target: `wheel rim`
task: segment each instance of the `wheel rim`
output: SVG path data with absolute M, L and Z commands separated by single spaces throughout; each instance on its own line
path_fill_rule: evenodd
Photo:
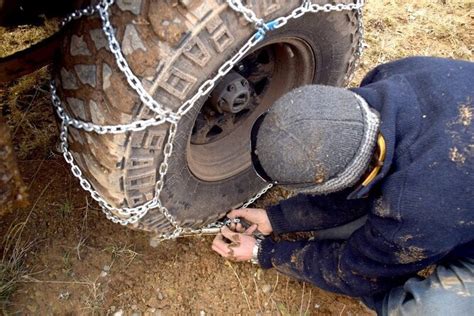
M 204 103 L 197 117 L 190 135 L 187 150 L 187 159 L 188 167 L 195 177 L 203 181 L 221 181 L 237 175 L 251 166 L 250 149 L 250 131 L 254 121 L 276 101 L 283 94 L 295 88 L 312 82 L 316 68 L 314 54 L 310 46 L 303 39 L 286 37 L 272 40 L 251 52 L 218 84 L 208 99 Z

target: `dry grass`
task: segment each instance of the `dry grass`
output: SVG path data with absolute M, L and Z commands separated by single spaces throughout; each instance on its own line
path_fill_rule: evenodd
M 16 288 L 21 279 L 29 273 L 29 271 L 25 264 L 25 260 L 27 255 L 34 246 L 34 242 L 30 241 L 26 241 L 20 237 L 25 226 L 26 222 L 22 222 L 11 226 L 3 241 L 3 251 L 0 263 L 0 311 L 5 310 L 9 303 L 9 298 Z
M 12 137 L 17 157 L 22 160 L 27 158 L 39 150 L 45 153 L 53 142 L 52 138 L 56 133 L 56 125 L 50 101 L 48 84 L 49 72 L 46 67 L 36 72 L 7 84 L 0 84 L 0 112 L 7 117 L 11 129 Z M 53 34 L 58 28 L 58 22 L 55 18 L 51 20 L 46 20 L 43 26 L 21 26 L 17 28 L 10 28 L 0 27 L 0 58 L 24 49 L 32 45 Z
M 0 263 L 0 310 L 5 310 L 9 303 L 9 298 L 20 282 L 31 273 L 30 269 L 26 266 L 25 262 L 27 255 L 31 252 L 37 241 L 31 241 L 28 237 L 23 236 L 23 233 L 37 204 L 49 187 L 51 183 L 51 181 L 45 185 L 29 212 L 26 218 L 18 223 L 12 223 L 10 227 L 5 234 L 0 247 L 2 250 L 2 255 Z
M 46 20 L 43 26 L 22 26 L 15 28 L 10 28 L 0 27 L 0 58 L 7 56 L 30 46 L 53 34 L 58 28 L 58 19 L 52 19 L 50 20 Z
M 15 147 L 15 152 L 18 159 L 23 160 L 33 158 L 37 159 L 46 157 L 49 153 L 54 143 L 57 132 L 57 126 L 50 100 L 48 84 L 49 71 L 45 68 L 28 76 L 23 77 L 7 85 L 0 86 L 0 112 L 7 117 L 11 132 L 12 141 Z
M 379 64 L 408 56 L 434 56 L 469 60 L 473 60 L 474 40 L 474 0 L 419 0 L 415 1 L 399 0 L 369 0 L 366 7 L 365 14 L 366 39 L 367 47 L 353 85 L 357 85 L 365 74 L 372 68 Z
M 245 269 L 240 265 L 225 261 L 226 266 L 230 268 L 231 271 L 238 283 L 241 290 L 241 296 L 236 292 L 236 300 L 245 301 L 248 309 L 248 314 L 267 315 L 280 315 L 284 316 L 295 315 L 310 315 L 318 305 L 316 302 L 319 297 L 313 295 L 314 293 L 312 286 L 302 282 L 298 282 L 286 276 L 278 274 L 273 271 L 265 271 L 259 268 Z M 341 308 L 339 314 L 343 313 L 346 305 L 335 301 L 334 304 Z M 367 314 L 371 314 L 367 310 Z

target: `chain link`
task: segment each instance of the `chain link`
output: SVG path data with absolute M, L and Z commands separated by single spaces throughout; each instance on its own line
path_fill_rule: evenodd
M 226 0 L 230 8 L 243 16 L 248 22 L 253 24 L 257 30 L 237 52 L 219 68 L 215 77 L 207 80 L 198 88 L 197 93 L 181 105 L 176 112 L 166 108 L 160 104 L 145 90 L 140 81 L 134 74 L 124 57 L 112 26 L 108 10 L 115 0 L 102 0 L 97 5 L 78 10 L 72 13 L 63 20 L 63 25 L 80 18 L 98 13 L 102 21 L 103 31 L 108 41 L 110 50 L 114 56 L 118 67 L 126 78 L 129 85 L 137 94 L 142 102 L 155 113 L 153 118 L 133 121 L 127 124 L 109 125 L 101 125 L 72 118 L 65 110 L 57 93 L 55 82 L 51 80 L 51 94 L 52 102 L 58 116 L 61 120 L 60 135 L 61 148 L 65 161 L 70 165 L 71 171 L 78 180 L 82 188 L 89 193 L 94 200 L 98 202 L 106 216 L 111 222 L 127 225 L 136 223 L 147 214 L 149 210 L 156 209 L 163 215 L 173 228 L 172 232 L 162 234 L 156 237 L 160 240 L 174 239 L 186 235 L 217 233 L 223 226 L 231 224 L 231 220 L 216 222 L 200 229 L 182 228 L 178 221 L 161 202 L 160 197 L 169 167 L 169 160 L 172 156 L 174 141 L 180 119 L 195 107 L 196 102 L 210 93 L 218 81 L 233 69 L 248 52 L 263 40 L 267 32 L 283 27 L 292 19 L 297 19 L 307 13 L 356 10 L 358 22 L 357 31 L 359 39 L 355 53 L 351 62 L 350 73 L 355 69 L 364 49 L 362 15 L 364 0 L 358 0 L 354 3 L 342 4 L 329 4 L 321 5 L 313 3 L 309 0 L 305 0 L 287 16 L 283 16 L 267 23 L 256 15 L 254 11 L 244 5 L 241 0 Z M 159 178 L 155 185 L 153 199 L 139 206 L 132 208 L 118 208 L 113 206 L 102 197 L 93 187 L 74 160 L 73 156 L 68 147 L 68 128 L 70 127 L 99 134 L 117 134 L 132 131 L 141 131 L 156 125 L 169 124 L 167 139 L 163 151 L 163 159 L 158 169 Z M 246 208 L 257 200 L 274 185 L 270 184 L 241 206 Z M 349 80 L 347 74 L 345 80 Z
M 95 14 L 96 13 L 98 9 L 98 5 L 96 6 L 92 6 L 92 5 L 82 9 L 78 9 L 71 13 L 62 20 L 60 24 L 62 26 L 64 26 L 70 22 L 74 20 L 77 20 L 87 16 L 91 16 Z
M 124 57 L 120 45 L 115 36 L 115 32 L 110 21 L 109 16 L 108 9 L 114 2 L 114 0 L 107 0 L 101 2 L 98 6 L 99 15 L 102 21 L 102 29 L 108 41 L 110 50 L 114 56 L 118 67 L 124 74 L 130 87 L 136 92 L 140 99 L 146 106 L 160 117 L 165 117 L 172 110 L 166 109 L 149 95 L 142 85 L 141 81 L 135 75 L 129 66 L 127 61 Z

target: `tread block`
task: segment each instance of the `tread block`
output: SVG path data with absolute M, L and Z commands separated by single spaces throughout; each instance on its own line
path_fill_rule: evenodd
M 205 28 L 211 36 L 210 38 L 217 51 L 220 53 L 224 52 L 229 46 L 231 46 L 234 41 L 234 37 L 228 28 L 226 24 L 224 24 L 222 19 L 218 14 L 211 19 L 207 23 Z
M 208 50 L 206 46 L 200 38 L 196 36 L 190 42 L 185 48 L 183 52 L 183 55 L 198 65 L 203 67 L 209 62 L 211 58 L 211 54 Z
M 165 90 L 182 101 L 185 98 L 193 86 L 197 82 L 197 78 L 183 71 L 176 67 L 172 67 L 169 72 L 167 72 L 160 82 L 160 86 Z
M 132 190 L 149 191 L 150 187 L 152 191 L 156 181 L 156 171 L 154 170 L 146 170 L 142 173 L 136 174 L 135 175 L 131 175 L 126 179 L 125 184 L 125 188 L 128 190 Z
M 281 1 L 279 0 L 263 0 L 263 9 L 264 7 L 263 15 L 266 16 L 267 16 L 277 11 L 281 8 Z
M 146 193 L 138 192 L 134 192 L 136 193 L 128 198 L 128 202 L 129 206 L 133 207 L 144 204 L 145 203 L 153 198 L 153 194 L 152 192 Z
M 141 148 L 148 149 L 161 150 L 166 137 L 167 131 L 165 130 L 150 130 L 152 129 L 135 134 L 132 140 L 132 148 Z
M 219 53 L 223 53 L 226 49 L 230 47 L 234 41 L 234 37 L 225 24 L 222 24 L 214 34 L 212 34 L 211 38 L 216 49 Z
M 136 169 L 149 168 L 154 167 L 154 157 L 152 156 L 144 157 L 143 155 L 139 157 L 133 157 L 129 159 L 126 165 L 126 169 L 132 170 Z

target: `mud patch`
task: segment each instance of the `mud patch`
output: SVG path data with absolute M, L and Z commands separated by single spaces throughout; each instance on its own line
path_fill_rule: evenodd
M 454 147 L 450 149 L 449 156 L 450 160 L 455 163 L 459 165 L 463 165 L 464 164 L 466 160 L 466 156 L 465 156 L 461 153 L 457 147 Z
M 463 104 L 459 106 L 459 123 L 463 125 L 464 126 L 470 126 L 472 122 L 473 114 L 473 108 L 471 105 L 465 104 Z
M 399 262 L 403 264 L 407 264 L 420 261 L 427 258 L 426 257 L 425 250 L 421 248 L 415 246 L 411 246 L 407 248 L 404 248 L 396 253 L 395 255 L 397 256 Z

